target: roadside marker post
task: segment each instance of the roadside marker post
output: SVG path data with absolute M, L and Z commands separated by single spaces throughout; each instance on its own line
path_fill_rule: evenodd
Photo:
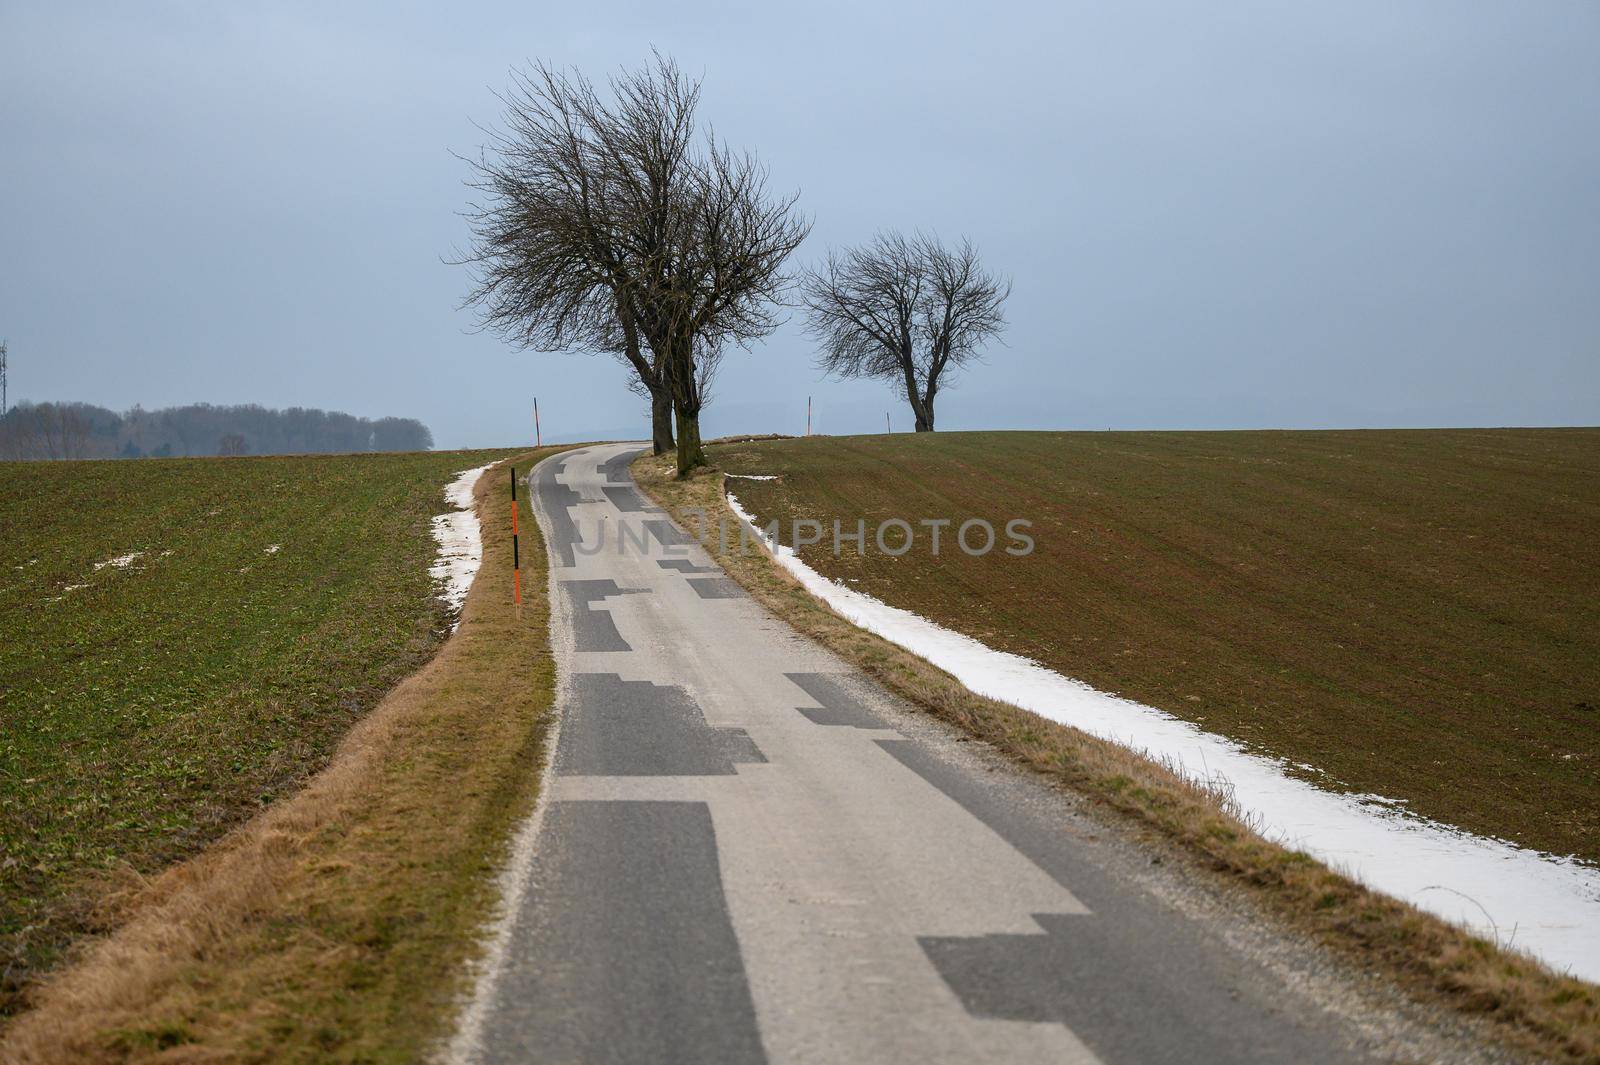
M 518 522 L 517 487 L 517 478 L 516 469 L 513 465 L 510 469 L 511 475 L 511 510 L 513 541 L 514 599 L 519 620 L 521 616 L 520 567 L 520 556 Z
M 534 397 L 534 416 L 536 432 L 536 447 L 542 447 L 542 431 L 540 425 L 540 420 L 538 402 L 537 397 Z
M 812 417 L 812 397 L 808 396 L 807 409 L 806 434 L 807 438 L 811 435 Z

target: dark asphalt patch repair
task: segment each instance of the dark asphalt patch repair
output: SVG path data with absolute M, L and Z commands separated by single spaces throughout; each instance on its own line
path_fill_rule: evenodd
M 632 648 L 621 636 L 609 611 L 593 609 L 593 602 L 612 596 L 647 593 L 649 589 L 621 589 L 612 579 L 577 579 L 558 582 L 574 606 L 572 616 L 575 651 L 584 652 L 628 652 Z
M 629 467 L 634 460 L 645 453 L 645 449 L 642 448 L 621 453 L 597 465 L 597 470 L 608 484 L 632 485 L 633 481 L 629 472 Z
M 559 556 L 563 567 L 576 566 L 574 552 L 579 536 L 569 508 L 582 501 L 579 493 L 558 481 L 556 477 L 564 471 L 565 459 L 554 459 L 545 461 L 538 469 L 539 476 L 535 488 L 552 527 L 548 530 L 548 542 Z
M 1300 1033 L 1276 1024 L 1240 1023 L 1242 1009 L 1218 1009 L 1216 996 L 1186 993 L 1174 985 L 1178 970 L 1156 966 L 1141 969 L 1103 964 L 1120 946 L 1118 933 L 1094 916 L 1034 914 L 1045 934 L 995 934 L 973 937 L 920 937 L 919 944 L 970 1014 L 987 1018 L 1064 1024 L 1104 1059 L 1149 1063 L 1207 1061 L 1256 1062 L 1309 1061 Z M 1161 1017 L 1161 1024 L 1150 1024 L 1150 1017 Z
M 660 509 L 646 503 L 637 489 L 631 486 L 604 485 L 602 491 L 614 506 L 620 511 L 626 513 L 661 513 Z
M 488 1062 L 755 1063 L 766 1061 L 740 950 L 726 904 L 709 806 L 696 802 L 558 801 L 549 806 L 541 834 L 544 842 L 533 878 L 538 885 L 518 916 L 481 1043 Z
M 700 776 L 736 774 L 736 764 L 763 762 L 767 760 L 744 729 L 710 727 L 696 702 L 682 687 L 657 685 L 647 681 L 624 681 L 615 673 L 576 674 L 572 679 L 568 718 L 561 731 L 555 767 L 561 775 L 621 776 Z
M 662 545 L 667 547 L 691 544 L 695 542 L 692 538 L 678 530 L 668 519 L 656 519 L 643 522 L 645 527 Z
M 1323 1014 L 1284 1016 L 1281 988 L 1264 969 L 1200 934 L 1194 922 L 1143 891 L 1130 891 L 1089 860 L 1078 841 L 1044 811 L 1011 802 L 995 784 L 955 768 L 911 740 L 879 740 L 877 745 L 971 813 L 1089 907 L 1089 915 L 1034 914 L 1041 934 L 919 938 L 920 945 L 967 1010 L 975 1016 L 1063 1023 L 1107 1061 L 1172 1062 L 1331 1062 L 1349 1059 L 1342 1037 Z M 1148 1023 L 1152 1015 L 1164 1018 L 1159 1026 Z M 1216 995 L 1216 988 L 1228 988 L 1227 998 Z
M 656 564 L 663 569 L 674 570 L 682 574 L 717 574 L 721 572 L 717 567 L 704 567 L 698 566 L 691 560 L 682 558 L 659 559 Z
M 730 578 L 719 576 L 710 577 L 689 577 L 688 582 L 701 599 L 728 599 L 745 598 L 746 594 L 740 586 Z
M 785 676 L 799 687 L 819 705 L 815 707 L 800 706 L 795 708 L 809 720 L 819 725 L 838 726 L 878 729 L 889 727 L 868 709 L 862 701 L 837 677 L 818 673 L 786 673 Z

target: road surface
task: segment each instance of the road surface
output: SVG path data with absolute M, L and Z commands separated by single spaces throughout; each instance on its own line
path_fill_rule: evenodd
M 1065 796 L 905 707 L 756 605 L 634 487 L 626 469 L 639 445 L 601 445 L 547 459 L 531 476 L 536 511 L 550 549 L 562 719 L 550 777 L 509 897 L 510 912 L 464 1029 L 460 1057 L 483 1062 L 1333 1062 L 1386 1057 L 1406 1041 L 1346 994 L 1317 960 L 1226 914 L 1207 917 L 1176 870 L 1156 866 L 1137 843 L 1110 838 Z

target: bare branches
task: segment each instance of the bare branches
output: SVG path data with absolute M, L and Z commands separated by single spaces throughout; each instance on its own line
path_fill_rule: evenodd
M 473 252 L 462 261 L 474 268 L 474 286 L 465 302 L 479 306 L 482 324 L 516 345 L 541 351 L 580 350 L 611 353 L 634 369 L 633 388 L 651 399 L 653 440 L 658 453 L 674 447 L 664 348 L 646 349 L 637 299 L 643 278 L 661 270 L 661 248 L 675 219 L 670 203 L 672 184 L 690 154 L 699 88 L 659 55 L 653 67 L 612 80 L 615 105 L 607 106 L 588 79 L 543 65 L 513 74 L 511 87 L 502 98 L 504 127 L 471 163 L 478 197 L 466 213 L 474 235 Z
M 603 161 L 584 117 L 598 106 L 592 85 L 542 66 L 513 76 L 512 88 L 503 96 L 505 129 L 472 162 L 475 177 L 469 184 L 480 196 L 466 214 L 474 234 L 473 252 L 462 261 L 474 267 L 474 286 L 466 301 L 479 307 L 484 325 L 519 346 L 548 351 L 575 348 L 615 351 L 618 293 L 609 261 L 614 255 L 612 233 L 622 222 L 605 214 Z
M 467 213 L 475 235 L 473 252 L 462 260 L 476 270 L 468 302 L 479 306 L 484 325 L 519 345 L 540 350 L 610 351 L 630 362 L 656 413 L 658 451 L 664 395 L 678 416 L 680 471 L 705 462 L 698 443 L 698 417 L 718 361 L 728 342 L 744 345 L 776 328 L 776 308 L 791 280 L 781 267 L 810 227 L 794 210 L 795 197 L 775 197 L 768 192 L 766 171 L 755 160 L 695 131 L 700 85 L 658 53 L 650 65 L 612 77 L 607 100 L 582 75 L 560 73 L 545 65 L 517 75 L 505 97 L 505 127 L 472 163 L 479 199 Z M 681 440 L 687 423 L 693 439 Z
M 52 460 L 89 458 L 92 427 L 84 412 L 97 409 L 82 404 L 58 403 L 30 404 L 24 403 L 7 411 L 7 416 L 0 420 L 0 458 L 16 460 Z
M 879 378 L 897 382 L 905 390 L 919 432 L 934 429 L 934 401 L 948 369 L 978 359 L 983 344 L 1004 330 L 1003 304 L 1009 295 L 1010 283 L 984 271 L 970 240 L 948 249 L 935 237 L 886 231 L 868 244 L 839 253 L 830 251 L 824 265 L 805 274 L 801 297 L 808 313 L 808 333 L 820 343 L 819 364 L 827 371 L 850 377 Z
M 697 414 L 706 399 L 705 387 L 727 343 L 746 345 L 772 331 L 780 322 L 778 309 L 792 280 L 782 267 L 809 232 L 809 223 L 794 210 L 797 196 L 775 197 L 769 193 L 767 171 L 751 156 L 710 141 L 688 189 L 694 226 L 687 231 L 692 241 L 676 251 L 673 283 L 645 297 L 671 331 L 692 337 L 695 363 L 705 367 L 684 378 L 688 385 L 675 399 L 680 408 Z
M 910 358 L 925 277 L 920 249 L 898 233 L 881 233 L 869 244 L 839 254 L 830 250 L 823 268 L 809 272 L 802 283 L 802 298 L 810 314 L 808 332 L 824 344 L 820 359 L 825 369 L 845 376 L 892 377 L 900 373 L 903 360 Z

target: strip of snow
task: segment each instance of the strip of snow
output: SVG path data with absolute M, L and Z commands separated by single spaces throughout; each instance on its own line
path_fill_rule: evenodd
M 94 563 L 93 567 L 96 572 L 108 567 L 127 568 L 146 552 L 140 551 L 135 551 L 125 555 Z
M 1241 814 L 1266 837 L 1304 852 L 1372 887 L 1585 979 L 1600 982 L 1600 870 L 1570 857 L 1557 857 L 1477 835 L 1414 815 L 1393 799 L 1326 791 L 1288 773 L 1291 763 L 1257 753 L 1154 708 L 1102 692 L 1017 655 L 1005 653 L 821 576 L 786 546 L 771 541 L 731 493 L 729 505 L 801 585 L 847 619 L 944 669 L 973 691 L 1133 749 L 1188 776 L 1223 787 L 1230 793 Z
M 757 481 L 774 481 L 778 479 L 778 475 L 760 475 L 738 474 L 729 473 L 724 475 L 728 478 Z
M 444 492 L 446 500 L 455 509 L 432 518 L 432 533 L 439 546 L 437 561 L 430 567 L 429 574 L 440 586 L 439 596 L 456 616 L 451 628 L 452 633 L 460 626 L 459 613 L 482 560 L 481 528 L 473 504 L 473 489 L 479 477 L 494 464 L 490 463 L 480 467 L 461 471 Z
M 276 554 L 281 548 L 281 544 L 270 544 L 265 547 L 264 552 L 268 554 Z

